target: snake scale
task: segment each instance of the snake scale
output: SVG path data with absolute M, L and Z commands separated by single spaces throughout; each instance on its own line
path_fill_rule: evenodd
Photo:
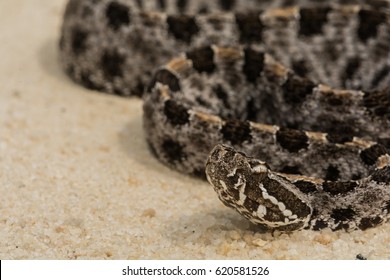
M 235 209 L 252 222 L 270 230 L 291 231 L 303 229 L 362 230 L 380 225 L 388 220 L 390 215 L 390 7 L 388 0 L 364 1 L 270 1 L 262 0 L 230 1 L 151 0 L 147 1 L 117 0 L 70 0 L 66 8 L 60 43 L 60 57 L 65 70 L 77 82 L 88 88 L 124 96 L 143 96 L 144 126 L 146 138 L 152 152 L 160 161 L 181 172 L 207 178 L 224 204 Z

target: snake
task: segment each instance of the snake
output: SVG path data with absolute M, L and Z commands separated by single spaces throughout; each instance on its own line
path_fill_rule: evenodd
M 138 96 L 143 98 L 143 124 L 146 140 L 152 154 L 163 163 L 179 172 L 206 179 L 210 182 L 223 204 L 235 210 L 260 228 L 289 232 L 305 229 L 316 230 L 364 230 L 384 224 L 390 216 L 390 2 L 386 0 L 366 1 L 310 1 L 286 0 L 282 1 L 250 0 L 243 1 L 179 0 L 70 0 L 66 7 L 59 45 L 61 63 L 67 74 L 76 82 L 90 89 L 126 97 Z

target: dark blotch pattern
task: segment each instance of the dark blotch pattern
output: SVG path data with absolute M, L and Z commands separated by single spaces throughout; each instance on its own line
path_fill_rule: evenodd
M 386 116 L 390 117 L 390 86 L 385 89 L 380 91 L 376 91 L 366 92 L 363 98 L 364 105 L 369 111 L 371 113 L 375 115 L 380 117 L 384 117 Z
M 352 191 L 358 186 L 356 182 L 352 181 L 345 181 L 347 182 L 338 181 L 334 182 L 330 181 L 326 181 L 328 182 L 324 182 L 322 186 L 324 191 L 329 193 L 333 195 L 344 194 L 348 193 L 348 192 Z
M 208 108 L 209 106 L 210 108 L 210 103 L 206 100 L 200 96 L 199 96 L 195 98 L 197 104 L 198 103 L 200 106 Z
M 286 128 L 282 128 L 277 131 L 276 135 L 276 139 L 277 141 L 282 147 L 290 152 L 298 152 L 299 150 L 307 148 L 309 144 L 308 141 L 309 140 L 306 134 L 302 131 L 291 129 Z
M 187 52 L 186 57 L 193 61 L 193 68 L 199 72 L 201 72 L 212 73 L 215 69 L 214 56 L 214 52 L 210 46 L 206 47 Z
M 386 14 L 383 13 L 379 11 L 363 9 L 359 11 L 359 19 L 358 36 L 360 40 L 364 42 L 368 40 L 369 38 L 376 37 L 378 28 L 378 26 L 386 21 Z
M 359 134 L 358 133 L 354 128 L 353 124 L 349 124 L 347 120 L 340 121 L 338 120 L 332 120 L 334 121 L 329 121 L 327 122 L 331 125 L 324 130 L 328 132 L 326 136 L 327 139 L 330 143 L 341 144 L 352 141 L 355 135 Z
M 386 166 L 386 167 L 376 170 L 372 173 L 372 179 L 377 182 L 380 183 L 390 183 L 390 166 Z
M 376 144 L 364 150 L 360 153 L 360 157 L 365 164 L 370 165 L 374 165 L 379 157 L 383 155 L 387 154 L 387 150 L 385 147 L 380 144 Z
M 361 61 L 359 57 L 353 57 L 349 59 L 348 60 L 347 65 L 346 65 L 344 74 L 342 78 L 345 88 L 347 84 L 347 81 L 352 79 L 356 72 L 359 68 L 361 64 Z
M 228 95 L 226 91 L 224 89 L 219 83 L 217 86 L 213 88 L 213 91 L 217 97 L 225 103 L 227 102 Z
M 162 148 L 165 154 L 168 159 L 168 162 L 172 163 L 177 162 L 181 162 L 184 158 L 185 160 L 185 156 L 184 154 L 182 145 L 171 139 L 167 139 L 163 142 L 162 147 Z
M 231 108 L 231 106 L 228 99 L 228 94 L 222 86 L 223 85 L 218 84 L 218 85 L 212 88 L 214 94 L 222 101 L 224 108 L 229 109 Z
M 126 6 L 116 2 L 111 2 L 107 7 L 106 12 L 106 16 L 108 20 L 108 24 L 113 30 L 117 31 L 120 27 L 124 25 L 128 25 L 130 23 L 129 8 Z
M 327 227 L 328 227 L 328 223 L 322 220 L 317 220 L 313 226 L 312 229 L 316 231 L 318 231 Z
M 264 27 L 263 24 L 260 19 L 260 14 L 257 12 L 249 12 L 247 13 L 240 13 L 236 14 L 236 20 L 237 24 L 240 34 L 240 43 L 247 44 L 258 42 L 261 42 L 262 38 L 262 32 Z
M 295 5 L 296 3 L 296 1 L 294 0 L 284 0 L 282 3 L 281 7 L 290 7 Z
M 106 51 L 103 55 L 101 59 L 101 66 L 104 74 L 107 79 L 111 80 L 115 77 L 121 77 L 123 73 L 122 67 L 124 63 L 124 56 L 120 54 L 116 51 L 114 50 L 110 50 L 112 51 Z
M 179 11 L 182 13 L 184 12 L 187 6 L 188 2 L 188 0 L 177 0 L 176 6 L 177 5 Z
M 164 10 L 166 7 L 166 0 L 158 0 L 158 2 L 157 2 L 159 6 L 160 9 Z
M 209 13 L 209 10 L 207 6 L 203 5 L 204 6 L 200 6 L 198 12 L 198 14 L 205 14 Z
M 245 55 L 244 60 L 243 71 L 248 81 L 252 83 L 255 83 L 256 79 L 258 78 L 264 67 L 264 53 L 259 52 L 249 48 L 248 48 L 243 51 Z
M 182 105 L 171 99 L 170 99 L 165 102 L 164 111 L 164 113 L 166 116 L 169 122 L 174 125 L 183 125 L 188 123 L 189 121 L 189 114 L 187 108 L 186 108 Z
M 251 141 L 250 128 L 250 126 L 248 122 L 244 122 L 236 120 L 227 120 L 223 127 L 221 131 L 225 140 L 230 141 L 232 145 L 235 145 L 243 143 L 245 141 Z
M 340 172 L 336 166 L 332 165 L 329 165 L 326 171 L 325 180 L 334 181 L 338 180 L 340 177 Z
M 182 41 L 189 44 L 190 43 L 193 36 L 199 32 L 199 28 L 196 23 L 194 17 L 185 15 L 178 15 L 174 16 L 169 16 L 167 19 L 167 23 L 169 28 L 169 32 L 178 40 Z
M 237 0 L 219 0 L 219 4 L 222 9 L 226 11 L 229 11 L 233 9 L 235 5 L 236 1 Z
M 291 74 L 282 87 L 283 91 L 283 94 L 286 101 L 287 102 L 291 104 L 297 104 L 303 102 L 307 95 L 311 94 L 315 85 L 313 82 L 306 78 L 301 77 L 293 74 Z
M 292 62 L 292 68 L 295 73 L 300 76 L 303 77 L 307 75 L 309 71 L 306 64 L 304 60 L 297 60 Z
M 337 223 L 341 221 L 347 221 L 351 220 L 355 217 L 356 213 L 352 209 L 348 208 L 344 209 L 337 209 L 337 208 L 333 210 L 331 215 L 330 215 L 335 221 L 335 223 Z
M 293 174 L 302 175 L 302 171 L 301 173 L 299 166 L 295 166 L 287 165 L 288 166 L 284 166 L 282 169 L 281 168 L 279 172 L 287 174 Z
M 300 180 L 293 183 L 298 189 L 304 193 L 309 194 L 307 193 L 312 193 L 317 191 L 316 185 L 314 183 L 306 181 Z
M 165 85 L 169 85 L 167 86 L 174 92 L 178 91 L 180 90 L 180 86 L 179 79 L 172 73 L 168 70 L 166 69 L 162 69 L 158 71 L 157 71 L 149 87 L 149 91 L 153 88 L 157 81 Z
M 140 80 L 139 79 L 131 89 L 131 94 L 135 95 L 136 96 L 141 97 L 143 94 L 145 90 L 145 86 L 143 82 Z
M 75 28 L 72 32 L 71 46 L 73 54 L 78 55 L 85 52 L 86 50 L 86 43 L 88 36 L 88 32 Z
M 257 116 L 259 112 L 258 109 L 258 105 L 257 107 L 255 99 L 256 98 L 252 97 L 248 100 L 246 107 L 246 120 L 250 121 L 257 122 L 258 119 Z
M 362 218 L 358 227 L 362 230 L 365 230 L 369 228 L 374 227 L 380 224 L 383 220 L 379 217 L 365 217 L 367 218 Z
M 302 8 L 300 11 L 300 25 L 299 34 L 305 36 L 311 36 L 317 34 L 321 34 L 323 25 L 327 22 L 328 17 L 328 13 L 329 13 L 331 9 L 327 7 L 321 7 L 317 8 Z

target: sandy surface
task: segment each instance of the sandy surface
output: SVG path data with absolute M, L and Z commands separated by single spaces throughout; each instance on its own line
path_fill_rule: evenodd
M 291 234 L 259 234 L 240 216 L 220 203 L 212 188 L 205 182 L 182 175 L 165 167 L 152 157 L 145 143 L 142 127 L 142 102 L 137 99 L 124 99 L 87 90 L 71 82 L 63 73 L 58 62 L 57 43 L 65 0 L 1 0 L 0 7 L 0 259 L 251 259 L 355 259 L 358 253 L 370 259 L 390 259 L 390 224 L 363 232 L 357 231 L 350 233 L 325 231 L 319 232 L 304 231 Z

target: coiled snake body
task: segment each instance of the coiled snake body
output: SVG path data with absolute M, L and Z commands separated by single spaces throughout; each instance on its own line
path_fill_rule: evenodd
M 182 172 L 203 176 L 206 162 L 206 175 L 224 204 L 235 209 L 253 222 L 269 229 L 291 231 L 304 228 L 318 230 L 324 228 L 351 230 L 374 227 L 386 221 L 390 215 L 390 58 L 390 19 L 388 1 L 339 1 L 330 5 L 318 3 L 323 1 L 190 1 L 71 0 L 67 6 L 61 40 L 61 61 L 72 78 L 86 87 L 123 95 L 140 95 L 144 92 L 144 126 L 147 140 L 155 156 L 164 163 Z

